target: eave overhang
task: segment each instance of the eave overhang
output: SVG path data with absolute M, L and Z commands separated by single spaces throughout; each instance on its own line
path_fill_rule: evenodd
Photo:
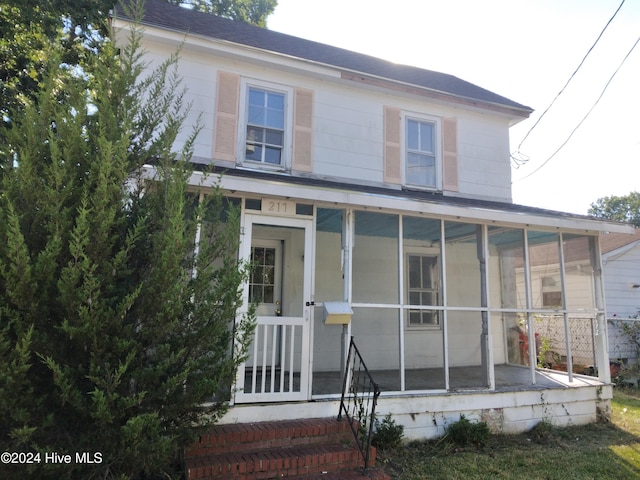
M 509 203 L 454 197 L 431 192 L 389 189 L 382 187 L 365 187 L 304 177 L 298 177 L 245 170 L 234 169 L 209 173 L 197 170 L 192 173 L 189 183 L 194 187 L 211 188 L 218 184 L 226 191 L 233 195 L 257 198 L 264 197 L 291 199 L 302 202 L 314 202 L 341 207 L 346 207 L 429 216 L 457 221 L 464 221 L 501 226 L 574 232 L 591 234 L 612 233 L 634 234 L 635 230 L 633 225 L 599 219 L 592 217 L 531 207 Z M 154 166 L 147 165 L 145 176 L 152 179 L 156 174 Z

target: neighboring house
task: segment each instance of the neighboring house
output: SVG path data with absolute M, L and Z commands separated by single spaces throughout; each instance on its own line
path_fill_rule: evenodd
M 254 340 L 231 395 L 231 406 L 222 423 L 336 416 L 342 387 L 345 341 L 351 335 L 382 390 L 378 409 L 404 425 L 407 438 L 436 437 L 461 414 L 487 420 L 495 431 L 521 432 L 544 418 L 558 424 L 593 422 L 608 407 L 612 392 L 608 368 L 599 368 L 599 378 L 537 368 L 535 341 L 536 317 L 546 316 L 569 338 L 574 323 L 592 328 L 591 345 L 596 366 L 608 365 L 599 241 L 601 232 L 632 233 L 628 225 L 512 204 L 509 127 L 529 117 L 532 109 L 450 75 L 392 63 L 372 57 L 203 14 L 155 0 L 147 0 L 143 44 L 152 61 L 161 61 L 182 44 L 180 68 L 194 106 L 190 120 L 200 117 L 203 127 L 195 146 L 196 169 L 214 164 L 226 195 L 242 207 L 242 242 L 239 255 L 257 265 L 244 297 L 260 303 Z M 210 185 L 214 180 L 195 172 L 193 185 Z M 130 24 L 116 17 L 115 26 L 126 29 Z M 573 357 L 568 344 L 567 363 Z
M 636 229 L 635 235 L 628 235 L 612 233 L 601 236 L 601 242 L 603 273 L 607 315 L 609 322 L 608 334 L 609 338 L 609 355 L 612 360 L 632 363 L 637 362 L 638 354 L 638 345 L 631 340 L 621 327 L 621 323 L 631 326 L 635 320 L 636 329 L 640 334 L 640 229 Z

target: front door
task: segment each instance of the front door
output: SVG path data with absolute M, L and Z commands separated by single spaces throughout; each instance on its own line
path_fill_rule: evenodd
M 310 370 L 311 281 L 312 241 L 312 220 L 246 214 L 243 239 L 251 240 L 242 243 L 242 257 L 251 262 L 253 269 L 247 289 L 248 302 L 257 302 L 257 324 L 248 353 L 248 358 L 240 368 L 235 397 L 235 403 L 307 400 L 310 396 L 309 374 Z

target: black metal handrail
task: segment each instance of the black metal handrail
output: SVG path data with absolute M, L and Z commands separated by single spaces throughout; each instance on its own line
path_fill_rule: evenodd
M 379 387 L 368 370 L 355 344 L 353 336 L 351 337 L 344 376 L 340 408 L 338 416 L 339 421 L 344 413 L 364 460 L 364 471 L 368 468 L 376 406 L 380 391 Z

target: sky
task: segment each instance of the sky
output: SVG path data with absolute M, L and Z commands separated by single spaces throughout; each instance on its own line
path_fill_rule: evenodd
M 276 10 L 268 19 L 268 29 L 371 55 L 394 62 L 451 74 L 534 109 L 533 115 L 510 129 L 511 152 L 518 162 L 512 161 L 513 198 L 515 203 L 585 215 L 591 204 L 602 197 L 640 191 L 640 43 L 632 50 L 640 35 L 640 0 L 550 0 L 279 0 Z M 569 84 L 563 88 L 592 46 L 592 50 Z M 597 43 L 598 37 L 622 2 L 622 6 Z

